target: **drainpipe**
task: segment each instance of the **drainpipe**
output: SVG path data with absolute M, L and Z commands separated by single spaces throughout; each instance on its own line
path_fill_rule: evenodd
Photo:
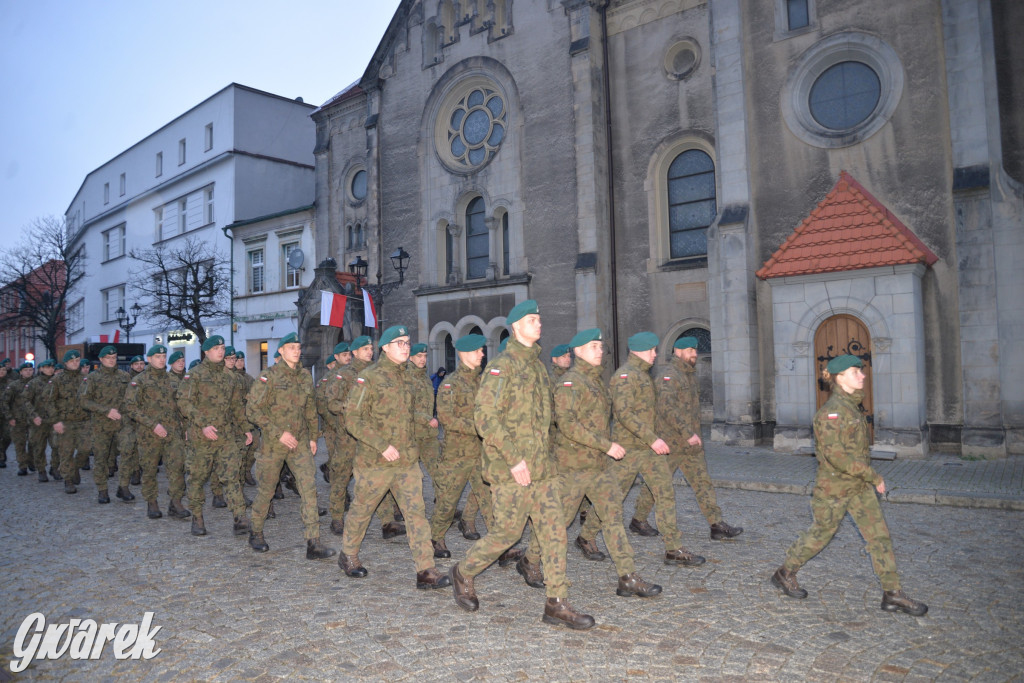
M 600 12 L 602 51 L 602 78 L 606 132 L 607 198 L 609 214 L 609 258 L 611 301 L 611 337 L 614 368 L 620 365 L 619 345 L 619 316 L 617 296 L 617 264 L 614 171 L 612 115 L 611 107 L 607 16 L 607 3 L 601 3 Z
M 234 347 L 234 276 L 235 272 L 234 265 L 233 236 L 233 229 L 230 225 L 222 228 L 223 233 L 230 241 L 230 280 L 229 303 L 229 317 L 230 345 Z M 232 230 L 232 234 L 228 236 L 228 229 Z

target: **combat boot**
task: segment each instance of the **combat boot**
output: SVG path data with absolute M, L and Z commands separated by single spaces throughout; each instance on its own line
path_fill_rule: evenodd
M 126 503 L 135 500 L 135 496 L 130 491 L 127 487 L 123 487 L 119 486 L 115 496 Z
M 76 469 L 73 476 L 73 482 L 76 486 L 81 484 L 81 477 L 80 473 L 78 469 Z
M 51 478 L 55 481 L 62 481 L 63 478 L 58 471 L 57 472 L 52 466 L 50 469 L 50 474 Z
M 525 555 L 524 550 L 512 547 L 501 554 L 498 559 L 498 563 L 499 567 L 505 567 L 511 564 L 516 563 Z
M 449 579 L 453 588 L 453 593 L 456 604 L 464 610 L 472 612 L 478 610 L 479 606 L 479 602 L 475 592 L 472 578 L 464 576 L 459 569 L 458 562 L 449 571 Z
M 286 476 L 282 476 L 282 481 L 284 482 L 284 486 L 295 493 L 296 495 L 300 495 L 295 478 L 290 473 Z
M 575 630 L 586 630 L 592 628 L 595 624 L 593 617 L 576 611 L 565 598 L 548 598 L 545 605 L 544 614 L 542 619 L 546 624 L 563 625 Z
M 339 556 L 338 565 L 347 576 L 355 578 L 362 578 L 367 576 L 368 572 L 361 564 L 359 560 L 358 555 L 348 556 L 343 552 L 339 552 Z
M 191 516 L 191 512 L 186 509 L 181 505 L 180 498 L 178 499 L 172 499 L 169 504 L 168 513 L 169 516 L 176 519 L 183 520 Z
M 325 482 L 329 484 L 330 480 L 329 470 L 327 464 L 328 463 L 324 463 L 319 466 L 319 468 L 322 473 Z
M 276 518 L 276 511 L 275 511 L 273 499 L 270 502 L 268 509 L 267 517 L 272 519 Z
M 245 517 L 234 517 L 233 531 L 234 535 L 239 536 L 246 535 L 250 530 L 250 525 L 248 521 Z
M 518 561 L 516 565 L 517 570 L 529 586 L 540 589 L 544 588 L 545 584 L 542 570 L 539 564 L 533 563 L 524 555 Z
M 382 535 L 385 540 L 394 538 L 399 536 L 406 535 L 406 528 L 400 522 L 394 521 L 396 522 L 391 522 L 382 526 Z
M 147 517 L 150 519 L 158 519 L 163 516 L 159 508 L 158 504 L 156 500 L 147 501 Z
M 606 559 L 605 555 L 597 546 L 595 540 L 584 540 L 581 535 L 576 537 L 575 544 L 581 551 L 585 558 L 592 561 L 602 561 Z
M 253 500 L 250 498 L 244 495 L 244 492 L 243 494 L 243 499 L 244 505 L 246 508 L 250 508 L 252 506 Z
M 699 566 L 705 563 L 705 558 L 687 551 L 683 548 L 679 548 L 665 553 L 664 563 L 668 565 L 677 565 L 694 567 Z
M 141 484 L 141 469 L 136 469 L 132 474 L 130 478 L 130 484 L 137 486 Z
M 212 507 L 217 508 L 226 508 L 227 504 L 223 495 L 219 494 L 213 496 Z
M 17 476 L 27 476 L 29 470 L 25 467 L 19 467 L 17 474 Z
M 92 466 L 89 457 L 87 457 L 85 462 L 82 466 L 81 469 L 87 471 L 91 470 Z
M 272 499 L 280 500 L 285 498 L 282 487 L 280 483 L 278 483 L 275 489 L 275 492 Z
M 49 480 L 45 471 L 45 470 L 40 469 L 38 473 L 38 480 L 40 483 L 44 483 L 49 481 Z
M 265 541 L 263 532 L 250 531 L 248 543 L 253 550 L 257 552 L 266 552 L 269 550 L 269 546 Z
M 647 582 L 640 577 L 638 573 L 634 572 L 619 577 L 616 593 L 619 596 L 626 597 L 635 596 L 643 598 L 656 596 L 662 592 L 662 586 Z
M 808 594 L 806 590 L 802 589 L 799 585 L 796 578 L 796 571 L 790 571 L 783 566 L 778 568 L 771 578 L 772 584 L 779 588 L 786 595 L 793 598 L 800 599 L 806 598 Z
M 914 600 L 907 596 L 900 588 L 894 591 L 884 591 L 881 606 L 882 610 L 890 612 L 901 611 L 915 617 L 923 616 L 927 613 L 928 609 L 927 605 L 922 602 Z
M 451 553 L 447 548 L 444 539 L 439 541 L 431 540 L 431 543 L 433 547 L 433 554 L 434 558 L 451 558 Z
M 722 540 L 731 539 L 736 537 L 743 533 L 743 527 L 734 527 L 723 521 L 710 525 L 710 536 L 711 540 Z
M 192 535 L 197 536 L 204 536 L 208 534 L 205 526 L 203 517 L 199 514 L 195 514 L 192 519 L 191 530 Z
M 439 589 L 452 585 L 448 576 L 438 571 L 435 566 L 417 573 L 416 578 L 416 589 Z
M 468 521 L 464 519 L 460 519 L 458 522 L 458 529 L 465 539 L 473 541 L 481 539 L 481 535 L 476 530 L 474 521 Z
M 77 493 L 77 489 L 74 483 L 69 479 L 64 480 L 64 492 L 67 494 L 73 494 Z
M 638 535 L 646 537 L 654 537 L 659 535 L 659 531 L 653 527 L 645 520 L 640 520 L 633 518 L 630 523 L 629 528 L 630 531 Z
M 339 536 L 343 535 L 344 529 L 343 521 L 339 520 L 332 520 L 330 525 L 330 529 L 331 533 Z
M 322 545 L 319 537 L 307 540 L 306 558 L 312 560 L 325 559 L 333 556 L 337 552 L 335 549 Z
M 106 489 L 98 491 L 98 504 L 109 504 L 110 502 L 108 491 Z
M 249 486 L 257 486 L 257 483 L 252 474 L 251 471 L 245 471 L 245 484 Z
M 395 512 L 395 521 L 401 523 L 405 521 L 404 515 L 400 509 L 396 505 Z

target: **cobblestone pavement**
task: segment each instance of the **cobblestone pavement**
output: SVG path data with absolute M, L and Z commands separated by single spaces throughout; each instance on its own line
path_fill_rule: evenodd
M 406 538 L 384 542 L 375 523 L 360 554 L 370 573 L 364 580 L 344 578 L 334 561 L 306 561 L 297 498 L 289 492 L 265 530 L 270 553 L 253 554 L 243 538 L 231 536 L 231 513 L 223 509 L 205 511 L 210 537 L 190 537 L 188 522 L 146 519 L 144 503 L 97 505 L 89 471 L 77 495 L 65 496 L 59 483 L 42 484 L 0 469 L 0 616 L 0 680 L 8 673 L 16 631 L 28 614 L 41 611 L 50 624 L 75 618 L 137 623 L 152 610 L 160 654 L 148 661 L 116 661 L 109 645 L 98 661 L 37 661 L 16 678 L 47 680 L 402 680 L 904 680 L 1021 680 L 1024 664 L 1024 513 L 1012 510 L 884 503 L 906 592 L 931 606 L 926 618 L 881 612 L 881 593 L 859 535 L 848 519 L 830 546 L 799 573 L 811 596 L 803 602 L 782 597 L 767 581 L 789 544 L 810 523 L 809 496 L 731 488 L 718 490 L 727 521 L 747 528 L 737 542 L 711 542 L 689 489 L 677 487 L 680 522 L 687 547 L 709 559 L 697 569 L 664 566 L 661 539 L 632 537 L 640 574 L 664 586 L 664 594 L 651 600 L 617 598 L 612 563 L 585 561 L 572 543 L 578 527 L 569 529 L 570 602 L 596 617 L 599 626 L 586 633 L 541 624 L 544 592 L 527 587 L 513 568 L 490 568 L 476 580 L 481 610 L 469 615 L 455 606 L 450 590 L 418 591 Z M 438 561 L 444 570 L 463 557 L 469 545 L 454 528 L 447 537 L 454 559 Z M 323 522 L 324 541 L 340 547 Z M 161 504 L 166 509 L 166 484 L 161 474 Z M 328 488 L 319 480 L 322 505 Z M 625 503 L 631 513 L 636 490 Z

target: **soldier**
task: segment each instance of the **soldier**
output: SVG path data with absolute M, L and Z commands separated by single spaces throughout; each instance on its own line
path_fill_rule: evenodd
M 137 429 L 134 421 L 130 416 L 124 415 L 122 430 L 119 436 L 120 441 L 119 445 L 121 456 L 119 475 L 119 488 L 116 496 L 126 502 L 134 500 L 134 495 L 130 493 L 129 485 L 140 485 L 142 476 L 137 441 Z M 130 360 L 129 379 L 137 377 L 146 367 L 146 360 L 140 355 L 136 355 Z
M 710 526 L 710 540 L 732 539 L 743 533 L 743 528 L 731 526 L 723 520 L 721 511 L 717 504 L 715 492 L 708 471 L 700 431 L 700 403 L 695 369 L 698 340 L 694 337 L 681 337 L 675 342 L 671 361 L 657 376 L 657 430 L 672 451 L 665 457 L 671 474 L 680 469 L 695 494 L 699 506 Z M 631 530 L 646 537 L 658 534 L 646 521 L 655 502 L 646 483 L 641 490 L 630 526 Z
M 19 468 L 17 476 L 26 476 L 30 470 L 35 471 L 35 466 L 28 448 L 29 432 L 29 423 L 28 415 L 23 414 L 23 404 L 20 399 L 21 394 L 33 376 L 33 365 L 26 362 L 17 367 L 18 375 L 8 382 L 4 391 L 3 402 L 7 419 L 9 431 L 15 449 L 16 459 Z
M 315 396 L 317 412 L 319 416 L 321 428 L 320 433 L 324 436 L 328 451 L 326 461 L 319 466 L 325 482 L 330 484 L 330 474 L 329 470 L 330 462 L 337 452 L 335 428 L 327 406 L 326 390 L 331 377 L 334 376 L 334 372 L 337 367 L 337 360 L 333 352 L 324 362 L 326 370 L 316 384 Z
M 313 382 L 310 372 L 300 365 L 301 345 L 297 333 L 289 333 L 282 338 L 278 348 L 282 360 L 264 371 L 253 385 L 246 404 L 247 418 L 261 428 L 265 441 L 256 462 L 257 495 L 252 507 L 249 545 L 254 551 L 265 552 L 270 549 L 263 536 L 263 528 L 283 465 L 287 463 L 295 477 L 301 500 L 301 514 L 307 546 L 306 559 L 323 559 L 333 556 L 336 551 L 321 544 L 316 497 L 315 469 L 313 459 L 317 449 L 317 417 Z
M 246 507 L 251 506 L 252 502 L 245 494 L 244 487 L 243 464 L 246 450 L 251 444 L 251 440 L 247 442 L 245 433 L 253 434 L 253 428 L 247 420 L 238 425 L 233 425 L 233 436 L 235 443 L 235 449 L 232 454 L 229 469 L 234 469 Z M 233 346 L 227 345 L 225 349 L 224 365 L 228 375 L 235 379 L 238 384 L 243 403 L 243 416 L 245 412 L 244 404 L 251 384 L 247 384 L 235 370 L 237 362 L 237 353 Z
M 414 426 L 415 418 L 414 397 L 409 385 L 406 368 L 410 350 L 409 334 L 406 327 L 399 325 L 384 330 L 380 340 L 382 355 L 376 365 L 361 372 L 347 400 L 345 408 L 348 430 L 358 441 L 354 470 L 355 490 L 344 529 L 342 551 L 339 555 L 339 566 L 347 576 L 361 578 L 368 574 L 358 559 L 358 551 L 375 508 L 390 489 L 408 520 L 408 539 L 416 570 L 416 587 L 420 589 L 438 589 L 450 584 L 448 578 L 436 569 L 431 550 L 429 530 L 422 493 L 422 473 L 419 466 Z
M 550 374 L 553 383 L 557 382 L 570 368 L 572 361 L 572 351 L 569 344 L 559 344 L 554 347 L 551 352 L 551 363 Z
M 64 353 L 63 360 L 66 371 L 56 376 L 50 386 L 49 404 L 51 421 L 54 433 L 53 442 L 61 468 L 60 473 L 64 480 L 65 494 L 75 494 L 80 480 L 79 470 L 83 462 L 87 462 L 89 415 L 81 405 L 80 396 L 84 378 L 79 371 L 82 356 L 78 350 L 72 349 Z
M 653 492 L 658 525 L 664 535 L 665 551 L 664 562 L 671 565 L 698 566 L 706 562 L 704 557 L 690 553 L 682 547 L 682 538 L 676 523 L 676 511 L 672 476 L 665 458 L 670 452 L 669 447 L 656 431 L 655 392 L 650 372 L 657 354 L 658 337 L 650 332 L 639 332 L 628 339 L 629 356 L 625 364 L 614 372 L 610 385 L 613 408 L 613 436 L 626 450 L 626 455 L 612 466 L 621 488 L 620 502 L 628 493 L 638 473 L 642 474 L 645 482 Z M 597 515 L 589 515 L 580 533 L 584 541 L 595 539 L 600 522 Z
M 10 373 L 10 360 L 5 358 L 0 363 L 0 468 L 6 468 L 7 450 L 11 443 L 11 439 L 6 409 L 3 402 L 2 397 L 7 386 L 12 377 Z
M 29 455 L 38 473 L 38 482 L 47 482 L 46 449 L 52 435 L 52 423 L 49 419 L 50 410 L 48 404 L 48 398 L 50 391 L 50 383 L 54 375 L 56 362 L 52 359 L 46 359 L 39 364 L 37 375 L 28 382 L 19 397 L 22 403 L 21 412 L 27 416 L 29 424 Z M 50 474 L 60 481 L 59 468 L 59 452 L 55 449 L 51 449 L 51 461 Z
M 489 530 L 493 525 L 490 507 L 490 491 L 484 488 L 481 468 L 482 442 L 477 432 L 474 416 L 475 399 L 480 383 L 481 368 L 486 340 L 482 335 L 471 334 L 458 339 L 455 346 L 460 362 L 455 372 L 446 376 L 439 387 L 437 399 L 438 418 L 444 429 L 443 456 L 439 462 L 439 472 L 434 480 L 436 501 L 431 523 L 431 534 L 435 557 L 446 558 L 452 556 L 445 543 L 444 537 L 452 523 L 457 504 L 467 483 L 471 484 L 472 493 L 487 502 L 482 506 Z M 460 529 L 465 534 L 468 530 L 462 521 L 472 525 L 476 513 L 470 511 L 467 503 L 467 513 L 460 522 Z M 508 564 L 510 560 L 506 557 L 500 560 L 501 566 Z
M 800 599 L 806 598 L 807 593 L 796 581 L 796 572 L 830 542 L 848 511 L 862 536 L 883 590 L 881 609 L 890 612 L 901 611 L 917 617 L 927 614 L 928 605 L 910 598 L 901 590 L 891 539 L 876 493 L 885 495 L 886 487 L 883 478 L 871 467 L 868 426 L 860 405 L 863 399 L 864 376 L 862 360 L 852 355 L 843 355 L 830 360 L 823 375 L 832 388 L 830 397 L 815 415 L 813 425 L 818 463 L 818 471 L 811 503 L 813 523 L 787 550 L 785 562 L 770 579 L 787 596 Z
M 100 369 L 88 375 L 82 386 L 81 405 L 90 413 L 92 421 L 92 443 L 94 459 L 93 476 L 98 492 L 98 504 L 109 504 L 108 481 L 116 456 L 117 438 L 122 426 L 122 411 L 124 395 L 130 380 L 127 372 L 117 369 L 117 352 L 115 347 L 109 345 L 102 348 L 99 353 Z M 129 497 L 125 502 L 135 497 L 129 492 Z
M 352 361 L 348 342 L 341 341 L 334 348 L 335 370 L 327 375 L 318 387 L 318 411 L 321 416 L 325 440 L 328 450 L 328 460 L 321 468 L 325 481 L 330 484 L 328 511 L 331 516 L 330 531 L 337 535 L 342 535 L 344 526 L 343 520 L 346 503 L 348 481 L 351 476 L 352 467 L 350 437 L 346 431 L 343 412 L 337 415 L 331 411 L 332 401 L 342 406 L 347 387 L 342 370 Z
M 169 374 L 173 375 L 176 380 L 180 382 L 185 373 L 185 366 L 186 364 L 183 352 L 179 351 L 174 351 L 168 358 L 168 362 Z
M 551 391 L 548 374 L 540 358 L 541 321 L 536 301 L 526 300 L 513 307 L 505 318 L 512 329 L 512 338 L 505 351 L 488 365 L 475 401 L 475 423 L 484 443 L 483 465 L 484 477 L 491 483 L 493 528 L 470 548 L 463 562 L 454 565 L 449 571 L 456 604 L 469 612 L 479 608 L 473 580 L 521 537 L 527 518 L 532 520 L 548 575 L 543 621 L 583 630 L 595 625 L 593 617 L 575 611 L 567 602 L 568 584 L 565 574 L 567 541 L 556 467 L 550 451 Z
M 253 436 L 252 442 L 244 448 L 241 458 L 241 480 L 245 485 L 256 486 L 256 482 L 252 473 L 252 469 L 255 459 L 255 453 L 260 441 L 260 436 L 258 428 L 250 423 Z M 241 351 L 236 351 L 235 370 L 242 381 L 243 389 L 243 394 L 246 398 L 256 379 L 245 371 L 245 354 Z
M 177 404 L 185 421 L 188 437 L 192 445 L 191 460 L 188 465 L 189 478 L 188 485 L 189 506 L 192 514 L 192 534 L 198 536 L 207 535 L 203 515 L 205 496 L 204 487 L 208 479 L 215 477 L 222 486 L 233 514 L 235 535 L 246 535 L 250 529 L 245 517 L 245 505 L 235 469 L 233 430 L 244 421 L 241 386 L 233 376 L 227 374 L 223 361 L 225 346 L 223 337 L 214 334 L 201 345 L 206 357 L 185 376 L 176 393 Z M 252 432 L 245 432 L 246 444 L 252 441 Z
M 427 360 L 427 343 L 417 343 L 411 347 L 407 369 L 411 387 L 414 396 L 415 436 L 421 462 L 427 471 L 435 490 L 435 505 L 437 496 L 436 492 L 439 459 L 438 420 L 435 416 L 433 385 L 426 370 Z
M 142 471 L 142 495 L 147 504 L 147 515 L 151 520 L 163 517 L 158 504 L 157 468 L 162 459 L 168 476 L 170 497 L 169 516 L 183 520 L 191 514 L 180 507 L 180 499 L 184 492 L 183 463 L 184 459 L 183 430 L 179 412 L 175 400 L 177 381 L 166 371 L 167 349 L 162 345 L 154 345 L 147 351 L 148 367 L 131 380 L 125 396 L 125 411 L 140 426 L 136 434 Z

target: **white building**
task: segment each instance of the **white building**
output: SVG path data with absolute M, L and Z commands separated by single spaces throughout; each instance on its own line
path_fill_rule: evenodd
M 163 246 L 170 250 L 190 236 L 207 242 L 220 254 L 229 259 L 233 243 L 224 227 L 238 222 L 276 214 L 313 204 L 315 127 L 308 115 L 315 108 L 301 102 L 232 83 L 88 174 L 65 213 L 72 245 L 85 250 L 85 276 L 68 299 L 68 343 L 82 343 L 95 335 L 112 333 L 118 326 L 116 311 L 121 307 L 128 311 L 135 303 L 146 306 L 130 282 L 130 273 L 142 266 L 127 255 L 133 250 Z M 189 362 L 201 354 L 193 336 L 180 330 L 156 329 L 142 314 L 130 340 L 148 345 L 161 341 L 174 350 L 183 350 Z M 231 319 L 212 320 L 207 332 L 231 339 L 233 327 Z M 243 263 L 235 260 L 235 293 L 246 293 Z M 291 288 L 282 278 L 268 277 L 267 286 Z M 238 348 L 249 349 L 248 339 L 233 335 Z M 302 240 L 291 240 L 277 246 L 293 250 Z M 277 262 L 277 253 L 266 252 L 267 265 Z M 310 221 L 304 222 L 301 229 L 311 230 Z

